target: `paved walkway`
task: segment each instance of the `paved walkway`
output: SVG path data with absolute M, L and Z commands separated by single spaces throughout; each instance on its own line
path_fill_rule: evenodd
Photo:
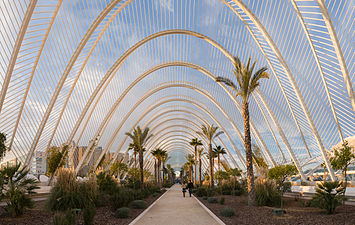
M 147 213 L 136 222 L 135 225 L 200 225 L 218 225 L 217 221 L 211 216 L 207 212 L 197 201 L 194 197 L 187 197 L 183 198 L 180 185 L 175 185 L 169 189 L 166 194 L 155 203 L 147 212 Z M 188 196 L 188 191 L 185 195 Z

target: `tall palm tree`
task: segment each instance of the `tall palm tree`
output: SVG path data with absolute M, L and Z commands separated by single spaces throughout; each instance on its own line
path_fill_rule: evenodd
M 247 174 L 248 188 L 248 205 L 256 205 L 255 190 L 252 153 L 251 142 L 250 129 L 249 102 L 249 98 L 252 93 L 260 84 L 260 80 L 264 78 L 269 78 L 269 74 L 266 72 L 267 68 L 263 67 L 259 69 L 254 73 L 253 73 L 256 63 L 255 61 L 251 66 L 251 56 L 249 59 L 247 65 L 241 62 L 239 58 L 235 56 L 234 61 L 234 69 L 233 71 L 237 81 L 238 85 L 234 84 L 230 79 L 222 77 L 217 77 L 215 82 L 221 82 L 228 86 L 232 88 L 236 91 L 236 96 L 240 96 L 242 99 L 243 108 L 244 128 L 245 138 L 244 143 L 246 151 Z
M 158 185 L 160 186 L 161 182 L 161 166 L 163 157 L 166 153 L 166 151 L 159 148 L 158 148 L 153 151 L 152 152 L 151 154 L 156 158 L 158 162 L 157 169 L 158 179 L 157 177 L 158 181 Z
M 213 149 L 217 156 L 218 170 L 222 170 L 220 168 L 221 161 L 220 163 L 220 155 L 222 155 L 226 154 L 226 151 L 225 150 L 222 146 L 218 145 L 220 146 L 216 146 L 216 148 L 213 148 Z
M 193 179 L 193 166 L 195 165 L 195 161 L 194 156 L 193 154 L 189 154 L 186 156 L 187 162 L 188 163 L 186 163 L 189 169 L 190 180 L 192 183 Z
M 219 128 L 214 126 L 215 125 L 202 125 L 202 129 L 201 127 L 202 132 L 197 131 L 197 132 L 199 135 L 203 135 L 207 138 L 209 146 L 209 162 L 210 166 L 209 171 L 210 169 L 210 186 L 213 187 L 214 187 L 213 173 L 213 167 L 212 148 L 212 140 L 217 137 L 224 132 L 222 131 L 218 131 Z
M 196 184 L 197 178 L 197 172 L 196 168 L 197 164 L 197 147 L 203 145 L 201 140 L 197 139 L 199 138 L 194 138 L 191 140 L 192 141 L 188 143 L 193 146 L 194 146 L 195 154 L 195 164 L 194 179 L 194 184 Z
M 199 163 L 199 184 L 202 185 L 202 178 L 201 180 L 202 176 L 202 157 L 205 153 L 203 148 L 198 148 L 197 152 L 198 150 L 199 161 L 198 159 Z
M 142 132 L 142 129 L 138 125 L 134 130 L 132 134 L 127 132 L 126 135 L 130 137 L 132 140 L 132 142 L 136 149 L 139 155 L 140 173 L 140 183 L 142 190 L 144 187 L 144 176 L 143 172 L 144 172 L 143 153 L 145 149 L 144 146 L 147 141 L 152 137 L 152 134 L 149 134 L 149 128 L 145 128 Z
M 165 165 L 166 161 L 171 157 L 168 157 L 168 154 L 165 150 L 162 156 L 162 163 L 163 169 L 162 167 L 163 181 L 163 185 L 164 183 L 165 172 L 166 170 Z

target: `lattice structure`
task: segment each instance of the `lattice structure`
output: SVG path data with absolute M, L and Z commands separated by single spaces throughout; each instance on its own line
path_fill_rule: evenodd
M 30 166 L 36 152 L 45 152 L 50 147 L 69 143 L 71 148 L 87 145 L 87 150 L 100 145 L 103 149 L 93 165 L 94 169 L 106 153 L 113 152 L 113 158 L 130 157 L 127 150 L 129 141 L 125 133 L 131 131 L 136 125 L 149 126 L 156 135 L 147 145 L 146 168 L 153 168 L 153 162 L 149 151 L 157 147 L 163 147 L 176 156 L 175 164 L 179 164 L 179 158 L 194 150 L 187 144 L 202 124 L 216 124 L 226 133 L 215 140 L 215 145 L 222 145 L 228 152 L 224 159 L 230 166 L 245 169 L 245 151 L 243 143 L 243 123 L 241 102 L 229 88 L 213 80 L 217 75 L 233 79 L 233 56 L 238 56 L 245 62 L 250 55 L 257 63 L 257 67 L 266 66 L 272 78 L 263 82 L 250 99 L 252 143 L 261 149 L 264 157 L 270 167 L 280 164 L 294 162 L 299 170 L 301 178 L 305 179 L 308 173 L 325 161 L 333 179 L 335 173 L 330 169 L 327 152 L 332 146 L 355 134 L 354 60 L 354 14 L 355 4 L 353 0 L 178 0 L 74 0 L 6 0 L 0 2 L 0 116 L 1 132 L 6 133 L 10 150 L 4 161 L 15 158 Z M 93 158 L 94 151 L 86 151 L 78 164 L 77 171 Z M 207 141 L 200 136 L 205 146 Z M 205 168 L 208 162 L 204 159 Z

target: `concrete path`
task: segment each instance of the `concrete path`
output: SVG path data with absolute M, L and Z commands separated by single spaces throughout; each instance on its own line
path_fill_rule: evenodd
M 167 191 L 143 216 L 136 221 L 134 221 L 130 224 L 141 225 L 205 225 L 216 225 L 220 224 L 202 207 L 194 197 L 187 197 L 183 198 L 180 185 L 175 185 Z M 188 191 L 185 195 L 188 196 Z

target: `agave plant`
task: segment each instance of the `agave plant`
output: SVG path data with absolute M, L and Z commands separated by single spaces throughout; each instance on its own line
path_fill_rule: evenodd
M 21 163 L 16 165 L 3 168 L 0 172 L 1 181 L 3 188 L 2 192 L 0 193 L 6 200 L 7 205 L 5 208 L 5 210 L 14 216 L 18 216 L 22 214 L 26 208 L 32 208 L 34 204 L 33 200 L 27 194 L 34 194 L 36 189 L 39 189 L 38 181 L 32 178 L 28 178 L 27 176 L 29 172 L 25 167 L 21 167 Z
M 335 211 L 336 207 L 342 204 L 343 196 L 345 189 L 343 182 L 336 181 L 330 182 L 325 181 L 317 185 L 316 192 L 311 201 L 313 205 L 319 208 L 324 209 L 326 210 L 328 214 L 333 214 Z

